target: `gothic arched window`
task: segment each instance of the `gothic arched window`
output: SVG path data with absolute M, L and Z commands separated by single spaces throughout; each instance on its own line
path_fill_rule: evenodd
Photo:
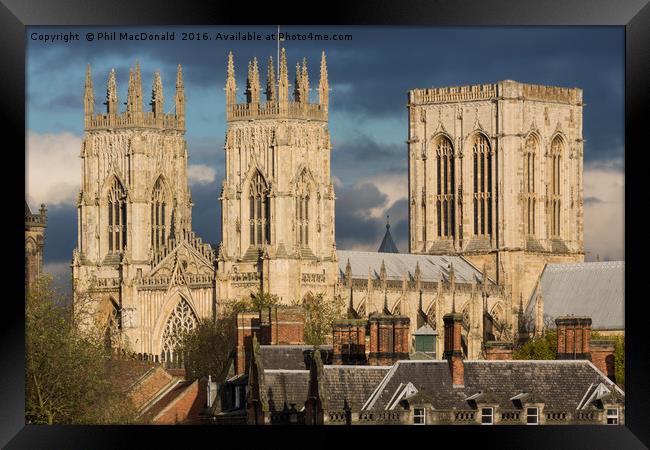
M 126 193 L 119 181 L 115 178 L 108 194 L 108 244 L 109 252 L 115 253 L 121 252 L 127 244 L 127 216 Z
M 308 180 L 305 173 L 303 172 L 296 187 L 295 207 L 296 215 L 297 242 L 301 245 L 306 247 L 309 243 L 309 204 L 310 196 Z
M 437 215 L 437 228 L 439 237 L 451 237 L 455 236 L 455 178 L 454 172 L 455 164 L 455 157 L 453 148 L 450 140 L 445 137 L 440 137 L 436 145 L 437 189 L 436 203 Z
M 153 188 L 151 202 L 151 245 L 153 250 L 157 251 L 165 245 L 167 237 L 166 209 L 167 207 L 164 186 L 161 178 L 158 178 Z
M 435 300 L 429 308 L 428 312 L 427 313 L 427 320 L 430 326 L 435 330 L 437 327 L 436 304 Z
M 110 308 L 104 330 L 104 343 L 106 348 L 114 348 L 118 346 L 119 342 L 121 326 L 121 317 L 118 305 L 112 298 L 110 301 Z
M 257 172 L 251 181 L 249 196 L 249 216 L 250 244 L 258 246 L 264 244 L 270 244 L 270 211 L 268 197 L 268 187 L 261 173 Z
M 193 329 L 197 326 L 198 321 L 189 304 L 183 297 L 177 305 L 170 315 L 167 322 L 164 330 L 162 339 L 161 360 L 167 367 L 182 367 L 183 361 L 183 355 L 179 352 L 179 348 L 184 335 Z
M 561 233 L 560 227 L 561 221 L 561 163 L 563 152 L 563 142 L 560 136 L 556 136 L 551 143 L 551 148 L 547 162 L 547 172 L 549 176 L 548 184 L 549 188 L 547 203 L 547 210 L 549 230 L 550 237 L 559 237 Z
M 474 138 L 472 146 L 473 166 L 473 204 L 474 226 L 474 235 L 481 235 L 488 236 L 492 234 L 492 162 L 490 145 L 487 138 L 482 134 L 477 134 Z
M 526 140 L 523 157 L 524 176 L 523 181 L 524 219 L 524 228 L 527 235 L 535 235 L 535 220 L 536 206 L 535 183 L 536 158 L 539 147 L 539 141 L 533 134 Z

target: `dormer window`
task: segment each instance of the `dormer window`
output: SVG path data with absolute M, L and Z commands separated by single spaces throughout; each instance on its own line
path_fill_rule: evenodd
M 416 425 L 426 425 L 426 409 L 424 408 L 414 408 L 413 423 Z
M 618 425 L 619 421 L 618 420 L 618 408 L 608 408 L 606 412 L 607 425 Z
M 530 407 L 526 408 L 526 421 L 527 425 L 538 425 L 539 423 L 539 409 L 536 407 Z
M 481 424 L 484 425 L 493 425 L 493 408 L 491 407 L 484 407 L 486 408 L 481 408 Z

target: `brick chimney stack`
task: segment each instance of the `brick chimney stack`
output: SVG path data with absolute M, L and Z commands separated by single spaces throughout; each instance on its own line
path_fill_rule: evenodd
M 410 320 L 407 316 L 375 314 L 369 317 L 370 333 L 370 352 L 368 356 L 368 363 L 371 365 L 393 365 L 397 360 L 404 359 L 408 359 L 409 351 L 409 340 Z
M 590 354 L 590 343 L 591 325 L 592 321 L 590 317 L 570 316 L 559 317 L 555 320 L 557 328 L 557 359 L 591 359 Z
M 460 386 L 464 386 L 464 368 L 461 343 L 462 314 L 453 312 L 443 316 L 444 328 L 444 358 L 448 360 L 452 381 L 454 387 Z
M 338 365 L 365 364 L 366 360 L 365 347 L 366 321 L 362 319 L 343 319 L 333 322 L 333 364 Z
M 252 340 L 254 334 L 259 334 L 260 328 L 259 312 L 242 312 L 237 314 L 236 323 L 237 321 L 237 342 L 235 364 L 235 374 L 247 373 L 248 371 L 252 353 Z

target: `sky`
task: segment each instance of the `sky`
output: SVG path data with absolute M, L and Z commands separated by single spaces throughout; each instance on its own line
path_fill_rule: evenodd
M 408 252 L 407 165 L 407 93 L 409 89 L 495 82 L 506 79 L 529 83 L 583 88 L 585 102 L 583 124 L 584 139 L 585 260 L 624 260 L 624 29 L 620 27 L 284 27 L 280 30 L 295 37 L 284 41 L 292 84 L 296 62 L 307 57 L 312 101 L 316 101 L 321 50 L 327 52 L 330 96 L 331 171 L 336 188 L 336 248 L 376 251 L 385 231 L 386 215 L 390 215 L 391 232 L 400 251 Z M 262 84 L 266 78 L 266 61 L 277 53 L 277 41 L 265 39 L 278 31 L 275 26 L 153 27 L 124 28 L 102 27 L 27 27 L 26 198 L 33 211 L 46 202 L 48 209 L 44 268 L 62 283 L 69 283 L 69 266 L 76 239 L 76 200 L 80 186 L 81 161 L 79 156 L 83 134 L 83 88 L 86 64 L 91 64 L 97 111 L 102 111 L 109 71 L 116 69 L 120 105 L 125 101 L 129 68 L 140 62 L 146 109 L 154 71 L 161 71 L 166 101 L 165 110 L 172 108 L 177 64 L 182 64 L 185 83 L 189 181 L 194 203 L 193 228 L 204 240 L 216 244 L 220 241 L 220 208 L 218 197 L 224 173 L 225 89 L 227 51 L 234 52 L 239 101 L 243 101 L 248 60 L 258 57 Z M 174 41 L 119 41 L 119 32 L 174 33 Z M 347 40 L 309 40 L 309 33 L 352 36 Z M 259 34 L 262 40 L 222 39 L 237 32 Z M 213 40 L 182 40 L 182 33 L 207 33 Z M 98 39 L 98 32 L 117 32 L 114 41 Z M 61 36 L 77 32 L 81 40 L 64 42 Z M 94 41 L 86 40 L 87 33 L 93 33 Z M 54 42 L 46 42 L 44 37 L 57 38 Z

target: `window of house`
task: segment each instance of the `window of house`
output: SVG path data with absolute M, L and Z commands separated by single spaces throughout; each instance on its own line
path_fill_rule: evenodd
M 536 407 L 530 407 L 528 408 L 527 409 L 527 424 L 530 425 L 537 425 L 539 424 L 538 419 L 538 408 Z
M 493 408 L 489 407 L 487 408 L 481 408 L 481 424 L 484 425 L 493 425 Z
M 426 412 L 425 408 L 415 408 L 414 410 L 413 423 L 417 425 L 425 425 L 426 423 Z
M 236 386 L 234 390 L 235 392 L 235 408 L 239 408 L 240 406 L 241 401 L 240 388 L 239 386 Z
M 618 411 L 617 407 L 612 409 L 607 409 L 606 420 L 607 418 L 607 424 L 612 425 L 617 425 L 618 423 Z

